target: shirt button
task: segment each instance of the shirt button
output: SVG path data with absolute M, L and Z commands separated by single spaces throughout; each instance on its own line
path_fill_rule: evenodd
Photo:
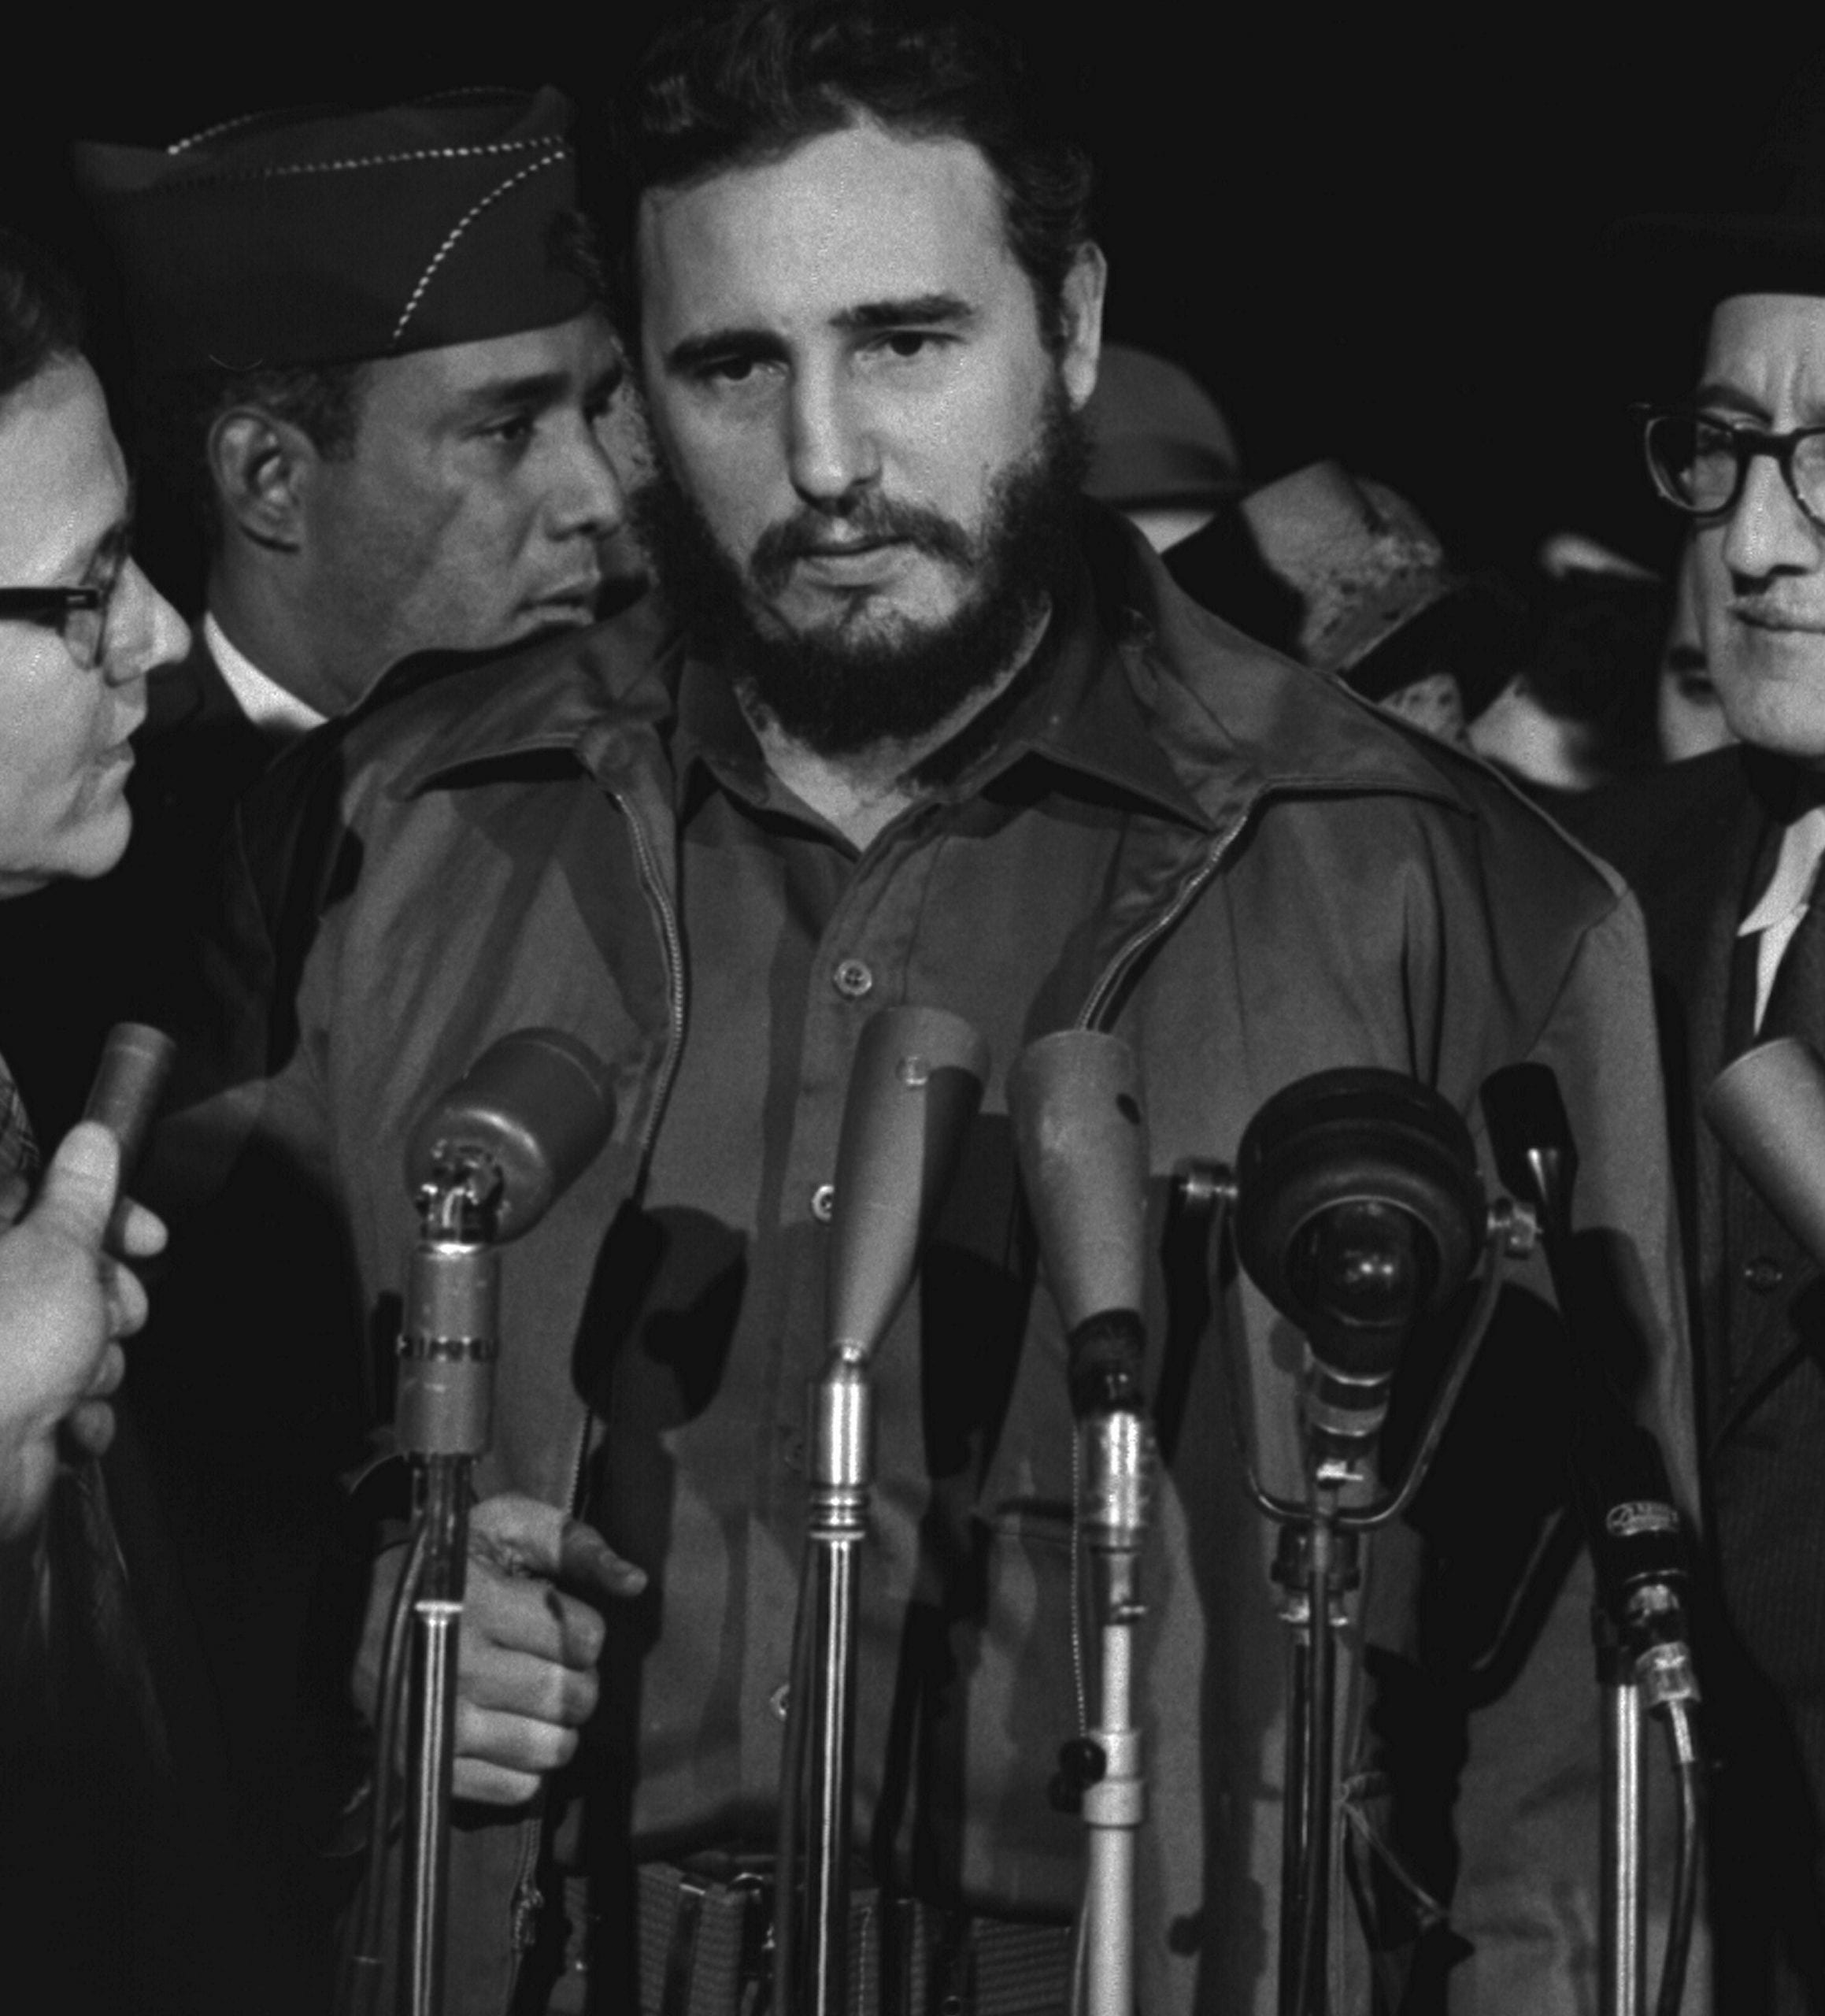
M 787 1720 L 790 1699 L 790 1684 L 782 1684 L 773 1690 L 768 1698 L 768 1707 L 776 1718 L 783 1723 Z
M 847 999 L 859 1000 L 868 995 L 874 986 L 874 977 L 868 965 L 861 959 L 848 958 L 839 962 L 834 969 L 833 981 L 836 990 Z
M 1755 1292 L 1766 1294 L 1779 1288 L 1783 1280 L 1786 1271 L 1782 1263 L 1772 1255 L 1764 1254 L 1754 1257 L 1745 1262 L 1742 1269 L 1742 1278 L 1745 1286 Z
M 830 1223 L 834 1215 L 835 1191 L 834 1184 L 826 1182 L 817 1186 L 811 1197 L 811 1214 L 820 1223 Z

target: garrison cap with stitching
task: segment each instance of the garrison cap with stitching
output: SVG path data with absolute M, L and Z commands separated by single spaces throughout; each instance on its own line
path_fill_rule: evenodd
M 535 92 L 467 91 L 374 111 L 291 110 L 235 119 L 162 149 L 91 142 L 76 147 L 76 173 L 117 256 L 141 368 L 154 372 L 345 363 L 486 339 L 567 321 L 590 304 L 589 283 L 554 256 L 562 218 L 576 206 L 576 161 L 565 137 L 572 109 L 561 93 L 546 87 Z

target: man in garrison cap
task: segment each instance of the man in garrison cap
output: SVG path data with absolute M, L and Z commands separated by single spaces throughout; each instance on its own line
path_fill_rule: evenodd
M 13 956 L 83 943 L 85 968 L 17 1039 L 52 1121 L 73 1117 L 96 1036 L 120 1015 L 167 1016 L 186 894 L 208 884 L 228 809 L 288 741 L 360 703 L 400 660 L 431 653 L 500 652 L 541 632 L 593 621 L 623 502 L 604 450 L 621 365 L 602 309 L 567 131 L 569 102 L 552 90 L 471 92 L 368 112 L 283 111 L 235 120 L 167 147 L 83 143 L 76 169 L 117 261 L 144 416 L 148 481 L 140 513 L 155 548 L 172 545 L 172 505 L 187 506 L 207 549 L 194 649 L 154 684 L 132 792 L 139 834 L 134 858 L 102 894 L 50 891 L 6 932 Z M 83 929 L 100 903 L 120 914 L 121 931 Z
M 633 82 L 624 309 L 657 456 L 637 506 L 661 591 L 599 628 L 421 687 L 307 747 L 252 799 L 211 1086 L 167 1125 L 163 1168 L 183 1159 L 286 1292 L 259 1297 L 258 1356 L 285 1356 L 295 1295 L 343 1275 L 343 1314 L 302 1327 L 284 1438 L 394 1341 L 413 1224 L 406 1138 L 498 1036 L 555 1025 L 596 1051 L 616 1093 L 612 1138 L 502 1262 L 500 1366 L 461 1629 L 447 1980 L 452 2014 L 753 2011 L 767 1999 L 768 1877 L 806 1688 L 792 1677 L 809 1472 L 804 1388 L 823 1360 L 831 1243 L 869 1207 L 838 1166 L 851 1066 L 880 1008 L 943 1008 L 979 1029 L 995 1064 L 909 1293 L 873 1357 L 877 1484 L 858 1599 L 853 1837 L 877 1888 L 856 1891 L 856 2007 L 994 2015 L 1068 2007 L 1085 1826 L 1048 1796 L 1079 1714 L 1068 1342 L 1017 1178 L 1006 1080 L 1029 1042 L 1076 1027 L 1123 1037 L 1148 1088 L 1154 1225 L 1180 1156 L 1229 1155 L 1266 1099 L 1316 1071 L 1369 1064 L 1420 1077 L 1486 1148 L 1483 1079 L 1524 1057 L 1557 1072 L 1579 1140 L 1580 1230 L 1624 1262 L 1643 1334 L 1629 1385 L 1684 1478 L 1686 1374 L 1639 921 L 1611 881 L 1475 762 L 1238 636 L 1179 594 L 1137 532 L 1083 500 L 1080 416 L 1098 376 L 1105 262 L 1087 233 L 1088 165 L 1024 92 L 1012 52 L 980 16 L 837 0 L 771 0 L 673 20 Z M 1486 1348 L 1415 1527 L 1377 1533 L 1364 1664 L 1340 1746 L 1338 2010 L 1443 2006 L 1513 2015 L 1576 2008 L 1595 1945 L 1597 1729 L 1580 1572 L 1542 1544 L 1559 1521 L 1564 1402 L 1545 1303 L 1519 1295 Z M 1231 1438 L 1238 1421 L 1275 1491 L 1301 1478 L 1296 1354 L 1253 1289 L 1203 1277 L 1177 1298 L 1150 1240 L 1145 1268 L 1163 1447 L 1135 1704 L 1146 1727 L 1148 1821 L 1136 1844 L 1136 2007 L 1260 2012 L 1276 2001 L 1283 1662 L 1270 1557 Z M 387 1609 L 408 1557 L 389 1531 L 344 1589 L 367 1622 L 354 1689 L 376 1705 Z M 298 1235 L 317 1210 L 333 1241 L 309 1279 Z
M 483 91 L 373 112 L 244 118 L 163 150 L 87 144 L 76 165 L 119 260 L 139 372 L 149 382 L 159 457 L 207 513 L 210 547 L 203 634 L 213 662 L 247 719 L 274 733 L 294 732 L 354 706 L 399 659 L 427 650 L 497 650 L 544 630 L 593 621 L 602 573 L 598 548 L 621 520 L 620 496 L 604 455 L 602 427 L 621 373 L 614 343 L 597 305 L 566 133 L 568 102 L 549 88 L 532 94 Z
M 1784 1034 L 1825 1046 L 1825 102 L 1815 69 L 1811 105 L 1762 158 L 1757 206 L 1716 215 L 1633 220 L 1620 239 L 1633 298 L 1651 304 L 1657 325 L 1637 332 L 1641 355 L 1673 331 L 1686 339 L 1686 377 L 1664 404 L 1644 410 L 1643 445 L 1654 487 L 1690 522 L 1697 632 L 1730 729 L 1741 740 L 1567 807 L 1564 816 L 1634 884 L 1649 926 L 1698 1324 L 1701 1440 L 1718 1603 L 1705 1670 L 1719 1758 L 1711 1855 L 1720 2009 L 1825 2011 L 1825 1500 L 1819 1484 L 1825 1447 L 1825 1280 L 1817 1263 L 1753 1188 L 1699 1114 L 1705 1092 L 1726 1064 L 1750 1045 Z
M 154 683 L 151 720 L 138 741 L 135 858 L 83 899 L 32 898 L 38 969 L 60 982 L 9 1058 L 39 1088 L 48 1128 L 77 1106 L 101 1026 L 124 1015 L 182 1026 L 194 909 L 213 883 L 230 806 L 288 740 L 360 705 L 399 661 L 428 653 L 495 653 L 594 621 L 605 543 L 622 522 L 622 498 L 606 455 L 606 423 L 622 375 L 578 218 L 567 101 L 546 91 L 477 93 L 366 113 L 261 115 L 165 148 L 85 145 L 78 171 L 116 255 L 157 464 L 175 469 L 206 521 L 209 571 L 195 650 L 176 674 Z M 334 1396 L 246 1341 L 272 1303 L 276 1283 L 235 1277 L 233 1254 L 213 1250 L 176 1273 L 135 1406 L 159 1476 L 221 1688 L 236 1791 L 255 1829 L 290 1847 L 319 1833 L 333 1763 L 287 1739 L 283 1712 L 257 1681 L 288 1662 L 325 1531 L 300 1480 Z M 10 927 L 2 958 L 26 958 Z

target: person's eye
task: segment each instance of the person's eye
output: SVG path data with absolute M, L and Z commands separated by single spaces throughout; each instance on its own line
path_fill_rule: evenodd
M 880 352 L 898 359 L 909 361 L 934 352 L 946 339 L 932 331 L 910 329 L 888 332 L 879 339 L 876 346 Z
M 482 431 L 485 439 L 507 446 L 522 447 L 531 439 L 536 425 L 536 416 L 526 411 L 505 415 L 490 423 Z
M 753 381 L 758 374 L 759 360 L 748 355 L 731 354 L 706 361 L 699 371 L 701 381 L 713 387 L 746 385 Z

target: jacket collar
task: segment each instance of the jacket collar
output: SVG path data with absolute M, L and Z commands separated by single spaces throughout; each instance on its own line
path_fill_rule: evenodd
M 1096 618 L 1072 630 L 1112 641 L 1135 711 L 1112 702 L 1090 662 L 1083 682 L 1049 680 L 1035 696 L 1038 719 L 1024 721 L 1031 747 L 1074 768 L 1131 788 L 1209 825 L 1267 791 L 1400 793 L 1468 809 L 1449 773 L 1456 758 L 1368 706 L 1338 684 L 1249 640 L 1186 598 L 1138 536 L 1111 513 L 1087 513 L 1083 547 Z M 461 771 L 529 754 L 571 752 L 592 775 L 615 766 L 630 731 L 657 729 L 669 718 L 683 649 L 653 596 L 583 636 L 558 638 L 439 684 L 420 747 L 394 773 L 392 792 L 407 798 Z

